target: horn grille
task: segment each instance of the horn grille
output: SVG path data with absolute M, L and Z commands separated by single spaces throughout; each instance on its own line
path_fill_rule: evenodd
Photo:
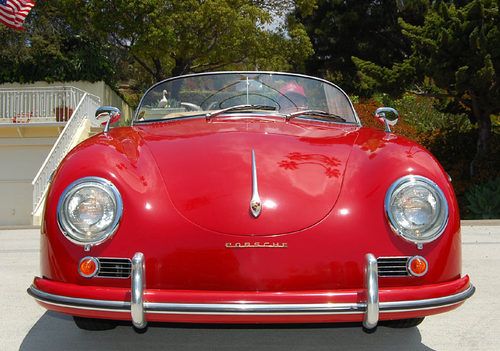
M 126 258 L 97 258 L 99 265 L 99 269 L 96 275 L 97 277 L 106 278 L 120 278 L 125 279 L 130 277 L 131 273 L 131 260 Z
M 411 276 L 407 268 L 407 264 L 410 258 L 411 257 L 377 257 L 378 271 L 378 277 L 400 277 Z

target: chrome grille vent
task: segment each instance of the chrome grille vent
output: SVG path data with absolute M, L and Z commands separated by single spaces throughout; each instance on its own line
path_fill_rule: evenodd
M 377 257 L 378 271 L 378 277 L 401 277 L 410 275 L 407 269 L 407 264 L 410 257 Z
M 99 265 L 99 269 L 96 275 L 97 277 L 106 278 L 129 278 L 131 274 L 131 260 L 124 258 L 97 258 Z

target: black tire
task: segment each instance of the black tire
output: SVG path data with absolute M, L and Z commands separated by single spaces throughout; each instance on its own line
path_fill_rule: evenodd
M 75 316 L 73 316 L 74 321 L 78 328 L 85 330 L 94 331 L 100 331 L 114 329 L 117 325 L 117 321 L 102 319 L 86 318 Z
M 363 326 L 362 328 L 365 333 L 368 334 L 372 334 L 376 332 L 377 330 L 377 326 L 373 327 L 375 328 L 368 329 Z
M 425 317 L 419 317 L 421 318 L 416 318 L 397 320 L 391 320 L 383 321 L 381 324 L 388 327 L 393 328 L 412 328 L 417 326 L 423 322 L 424 318 Z

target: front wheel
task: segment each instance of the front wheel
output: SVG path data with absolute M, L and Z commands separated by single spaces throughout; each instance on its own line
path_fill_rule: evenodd
M 412 328 L 417 326 L 422 323 L 425 317 L 421 317 L 419 318 L 404 319 L 398 320 L 392 320 L 382 321 L 382 325 L 392 328 Z
M 77 316 L 73 316 L 74 321 L 78 328 L 85 330 L 94 331 L 100 331 L 113 329 L 117 326 L 117 322 L 112 320 L 99 319 L 79 317 Z

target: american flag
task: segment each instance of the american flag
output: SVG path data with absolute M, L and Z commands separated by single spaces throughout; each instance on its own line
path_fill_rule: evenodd
M 24 21 L 27 16 L 32 8 L 35 4 L 33 0 L 0 0 L 0 22 L 11 28 L 22 30 L 24 29 L 23 26 Z

